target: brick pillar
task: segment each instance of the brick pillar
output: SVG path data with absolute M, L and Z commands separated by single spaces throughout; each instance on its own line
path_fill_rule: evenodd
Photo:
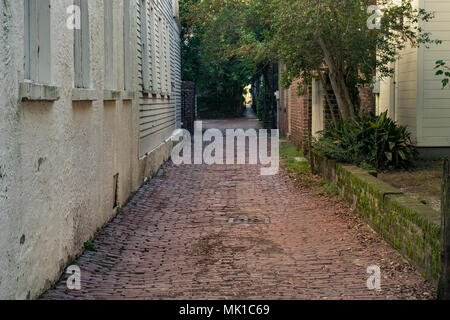
M 304 150 L 309 148 L 309 138 L 311 133 L 312 119 L 312 102 L 311 87 L 305 89 L 305 95 L 301 96 L 298 95 L 297 87 L 299 81 L 295 81 L 289 90 L 290 99 L 289 106 L 291 110 L 291 117 L 289 120 L 291 123 L 291 135 L 290 140 L 296 145 L 300 147 Z
M 181 102 L 182 108 L 181 107 L 182 115 L 182 128 L 187 130 L 193 134 L 194 130 L 194 123 L 196 119 L 196 86 L 194 82 L 182 82 L 181 98 Z
M 361 87 L 359 92 L 360 102 L 360 106 L 362 111 L 367 114 L 374 113 L 375 113 L 375 95 L 371 86 L 366 86 L 362 88 Z

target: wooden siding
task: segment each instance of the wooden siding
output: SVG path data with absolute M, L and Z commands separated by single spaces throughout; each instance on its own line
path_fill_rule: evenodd
M 419 145 L 424 146 L 437 147 L 450 146 L 450 89 L 442 90 L 442 85 L 439 77 L 436 77 L 434 67 L 436 61 L 443 59 L 450 63 L 450 0 L 424 0 L 424 8 L 428 11 L 435 13 L 435 18 L 429 22 L 424 24 L 424 30 L 432 33 L 432 37 L 443 41 L 442 45 L 434 45 L 427 49 L 422 48 L 423 61 L 419 65 L 419 75 L 422 74 L 423 86 L 418 88 L 420 90 L 419 95 L 421 99 L 421 107 L 418 114 L 418 123 L 420 127 Z
M 442 40 L 443 44 L 426 47 L 405 49 L 396 67 L 396 73 L 394 81 L 387 79 L 381 83 L 381 90 L 379 100 L 379 113 L 387 109 L 390 113 L 400 124 L 408 125 L 419 147 L 450 147 L 450 90 L 442 90 L 441 78 L 435 75 L 435 62 L 442 59 L 450 62 L 450 0 L 415 0 L 415 5 L 435 14 L 435 18 L 426 23 L 422 22 L 421 26 L 425 32 L 430 32 L 432 38 Z
M 401 58 L 397 63 L 395 79 L 395 97 L 394 95 L 395 103 L 395 110 L 394 112 L 395 118 L 401 125 L 407 125 L 412 134 L 414 140 L 417 140 L 417 124 L 416 120 L 417 108 L 417 70 L 418 56 L 417 49 L 413 48 L 406 48 L 403 52 Z
M 139 95 L 140 113 L 139 117 L 140 133 L 139 155 L 142 157 L 156 148 L 166 139 L 170 137 L 171 133 L 179 126 L 179 117 L 181 113 L 181 67 L 179 31 L 174 16 L 171 0 L 156 1 L 146 0 L 137 0 L 137 9 L 138 47 L 137 53 L 138 65 Z M 143 1 L 145 2 L 146 13 L 144 16 Z M 143 45 L 143 39 L 147 39 L 147 46 Z M 171 84 L 174 83 L 173 90 Z

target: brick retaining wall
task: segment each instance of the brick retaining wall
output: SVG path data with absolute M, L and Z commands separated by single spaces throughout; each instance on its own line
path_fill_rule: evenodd
M 313 167 L 315 172 L 326 179 L 335 183 L 342 197 L 361 213 L 370 226 L 386 240 L 390 245 L 396 249 L 422 272 L 425 278 L 434 282 L 438 280 L 441 269 L 440 258 L 440 213 L 435 211 L 416 200 L 405 196 L 403 192 L 379 180 L 370 172 L 351 165 L 344 165 L 318 155 L 313 154 Z

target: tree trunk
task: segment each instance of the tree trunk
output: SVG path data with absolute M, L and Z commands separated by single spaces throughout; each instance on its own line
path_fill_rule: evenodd
M 329 76 L 332 88 L 335 95 L 338 106 L 342 119 L 347 120 L 355 115 L 354 111 L 354 107 L 350 97 L 350 93 L 344 79 L 344 74 L 343 70 L 339 70 L 336 65 L 329 50 L 321 36 L 317 37 L 317 41 L 322 50 L 324 57 L 325 63 L 327 64 L 329 71 Z
M 446 159 L 444 163 L 443 176 L 442 196 L 441 209 L 441 260 L 442 272 L 440 278 L 438 290 L 438 300 L 450 300 L 450 160 Z

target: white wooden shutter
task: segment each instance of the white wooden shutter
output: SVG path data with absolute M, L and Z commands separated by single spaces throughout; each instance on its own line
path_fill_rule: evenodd
M 126 91 L 131 89 L 132 75 L 130 67 L 130 63 L 132 58 L 130 49 L 131 45 L 130 40 L 131 25 L 130 12 L 130 0 L 124 0 L 123 3 L 123 57 L 124 61 L 123 68 L 124 72 L 123 75 L 124 79 L 123 88 Z
M 73 4 L 79 6 L 81 15 L 81 30 L 74 30 L 74 88 L 90 88 L 90 34 L 89 17 L 88 0 L 75 0 Z
M 25 78 L 40 83 L 49 84 L 51 80 L 51 43 L 50 39 L 51 29 L 50 2 L 49 0 L 24 0 L 24 6 L 25 14 L 24 18 L 25 36 Z
M 104 87 L 107 89 L 115 89 L 114 78 L 114 45 L 113 18 L 114 20 L 113 11 L 113 4 L 112 0 L 104 0 Z

